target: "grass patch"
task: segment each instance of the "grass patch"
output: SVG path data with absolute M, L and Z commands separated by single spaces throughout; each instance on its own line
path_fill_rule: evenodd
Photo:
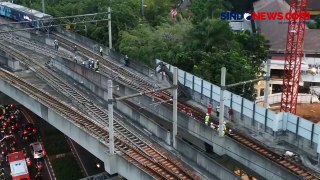
M 56 159 L 52 161 L 53 168 L 57 179 L 60 180 L 77 180 L 83 178 L 85 178 L 84 177 L 78 164 L 74 158 L 75 157 L 70 156 L 66 156 L 66 157 Z
M 59 154 L 66 153 L 70 152 L 70 148 L 63 133 L 62 133 L 46 122 L 42 120 L 43 121 L 38 121 L 38 123 L 37 125 L 44 134 L 42 137 L 43 143 L 48 155 L 50 156 Z

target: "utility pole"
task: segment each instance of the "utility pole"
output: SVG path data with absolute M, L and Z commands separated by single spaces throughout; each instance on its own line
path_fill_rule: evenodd
M 44 0 L 42 0 L 42 12 L 45 13 L 45 5 Z
M 267 65 L 267 70 L 265 78 L 266 82 L 265 84 L 264 95 L 264 107 L 267 108 L 269 107 L 268 98 L 270 91 L 269 93 L 270 79 L 271 64 L 271 60 L 268 56 Z
M 110 154 L 113 155 L 114 155 L 114 137 L 113 120 L 113 91 L 112 80 L 108 80 L 107 84 L 108 92 L 108 105 L 109 127 L 109 146 Z
M 111 10 L 109 6 L 108 9 L 108 24 L 109 38 L 109 54 L 112 48 L 112 40 L 111 25 Z
M 173 78 L 173 88 L 174 86 L 173 93 L 173 146 L 176 150 L 176 144 L 177 128 L 177 102 L 178 94 L 177 96 L 178 91 L 177 93 L 178 83 L 178 68 L 176 67 L 174 67 Z
M 225 84 L 226 78 L 226 69 L 227 68 L 223 67 L 221 69 L 221 83 L 220 100 L 220 107 L 219 111 L 220 109 L 219 118 L 219 136 L 222 137 L 224 136 L 224 91 L 226 88 Z

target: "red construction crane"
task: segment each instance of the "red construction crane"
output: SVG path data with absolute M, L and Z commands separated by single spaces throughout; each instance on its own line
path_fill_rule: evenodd
M 288 23 L 287 42 L 285 54 L 285 62 L 284 69 L 283 86 L 281 100 L 281 107 L 280 111 L 284 112 L 288 112 L 296 114 L 296 110 L 299 87 L 300 75 L 301 63 L 303 55 L 304 38 L 306 25 L 305 20 L 306 22 L 306 17 L 302 15 L 297 18 L 292 15 L 295 14 L 307 14 L 307 8 L 308 0 L 290 0 L 290 10 L 289 14 L 291 14 L 290 19 Z

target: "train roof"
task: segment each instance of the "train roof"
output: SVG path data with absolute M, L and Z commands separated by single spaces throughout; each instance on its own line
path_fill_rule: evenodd
M 32 14 L 34 16 L 38 18 L 51 18 L 52 16 L 35 10 L 33 9 L 32 9 L 19 5 L 8 2 L 0 2 L 0 6 L 4 6 L 20 11 L 25 13 Z

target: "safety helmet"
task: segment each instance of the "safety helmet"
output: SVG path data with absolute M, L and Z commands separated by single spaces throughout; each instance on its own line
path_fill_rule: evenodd
M 207 116 L 210 114 L 206 113 Z

